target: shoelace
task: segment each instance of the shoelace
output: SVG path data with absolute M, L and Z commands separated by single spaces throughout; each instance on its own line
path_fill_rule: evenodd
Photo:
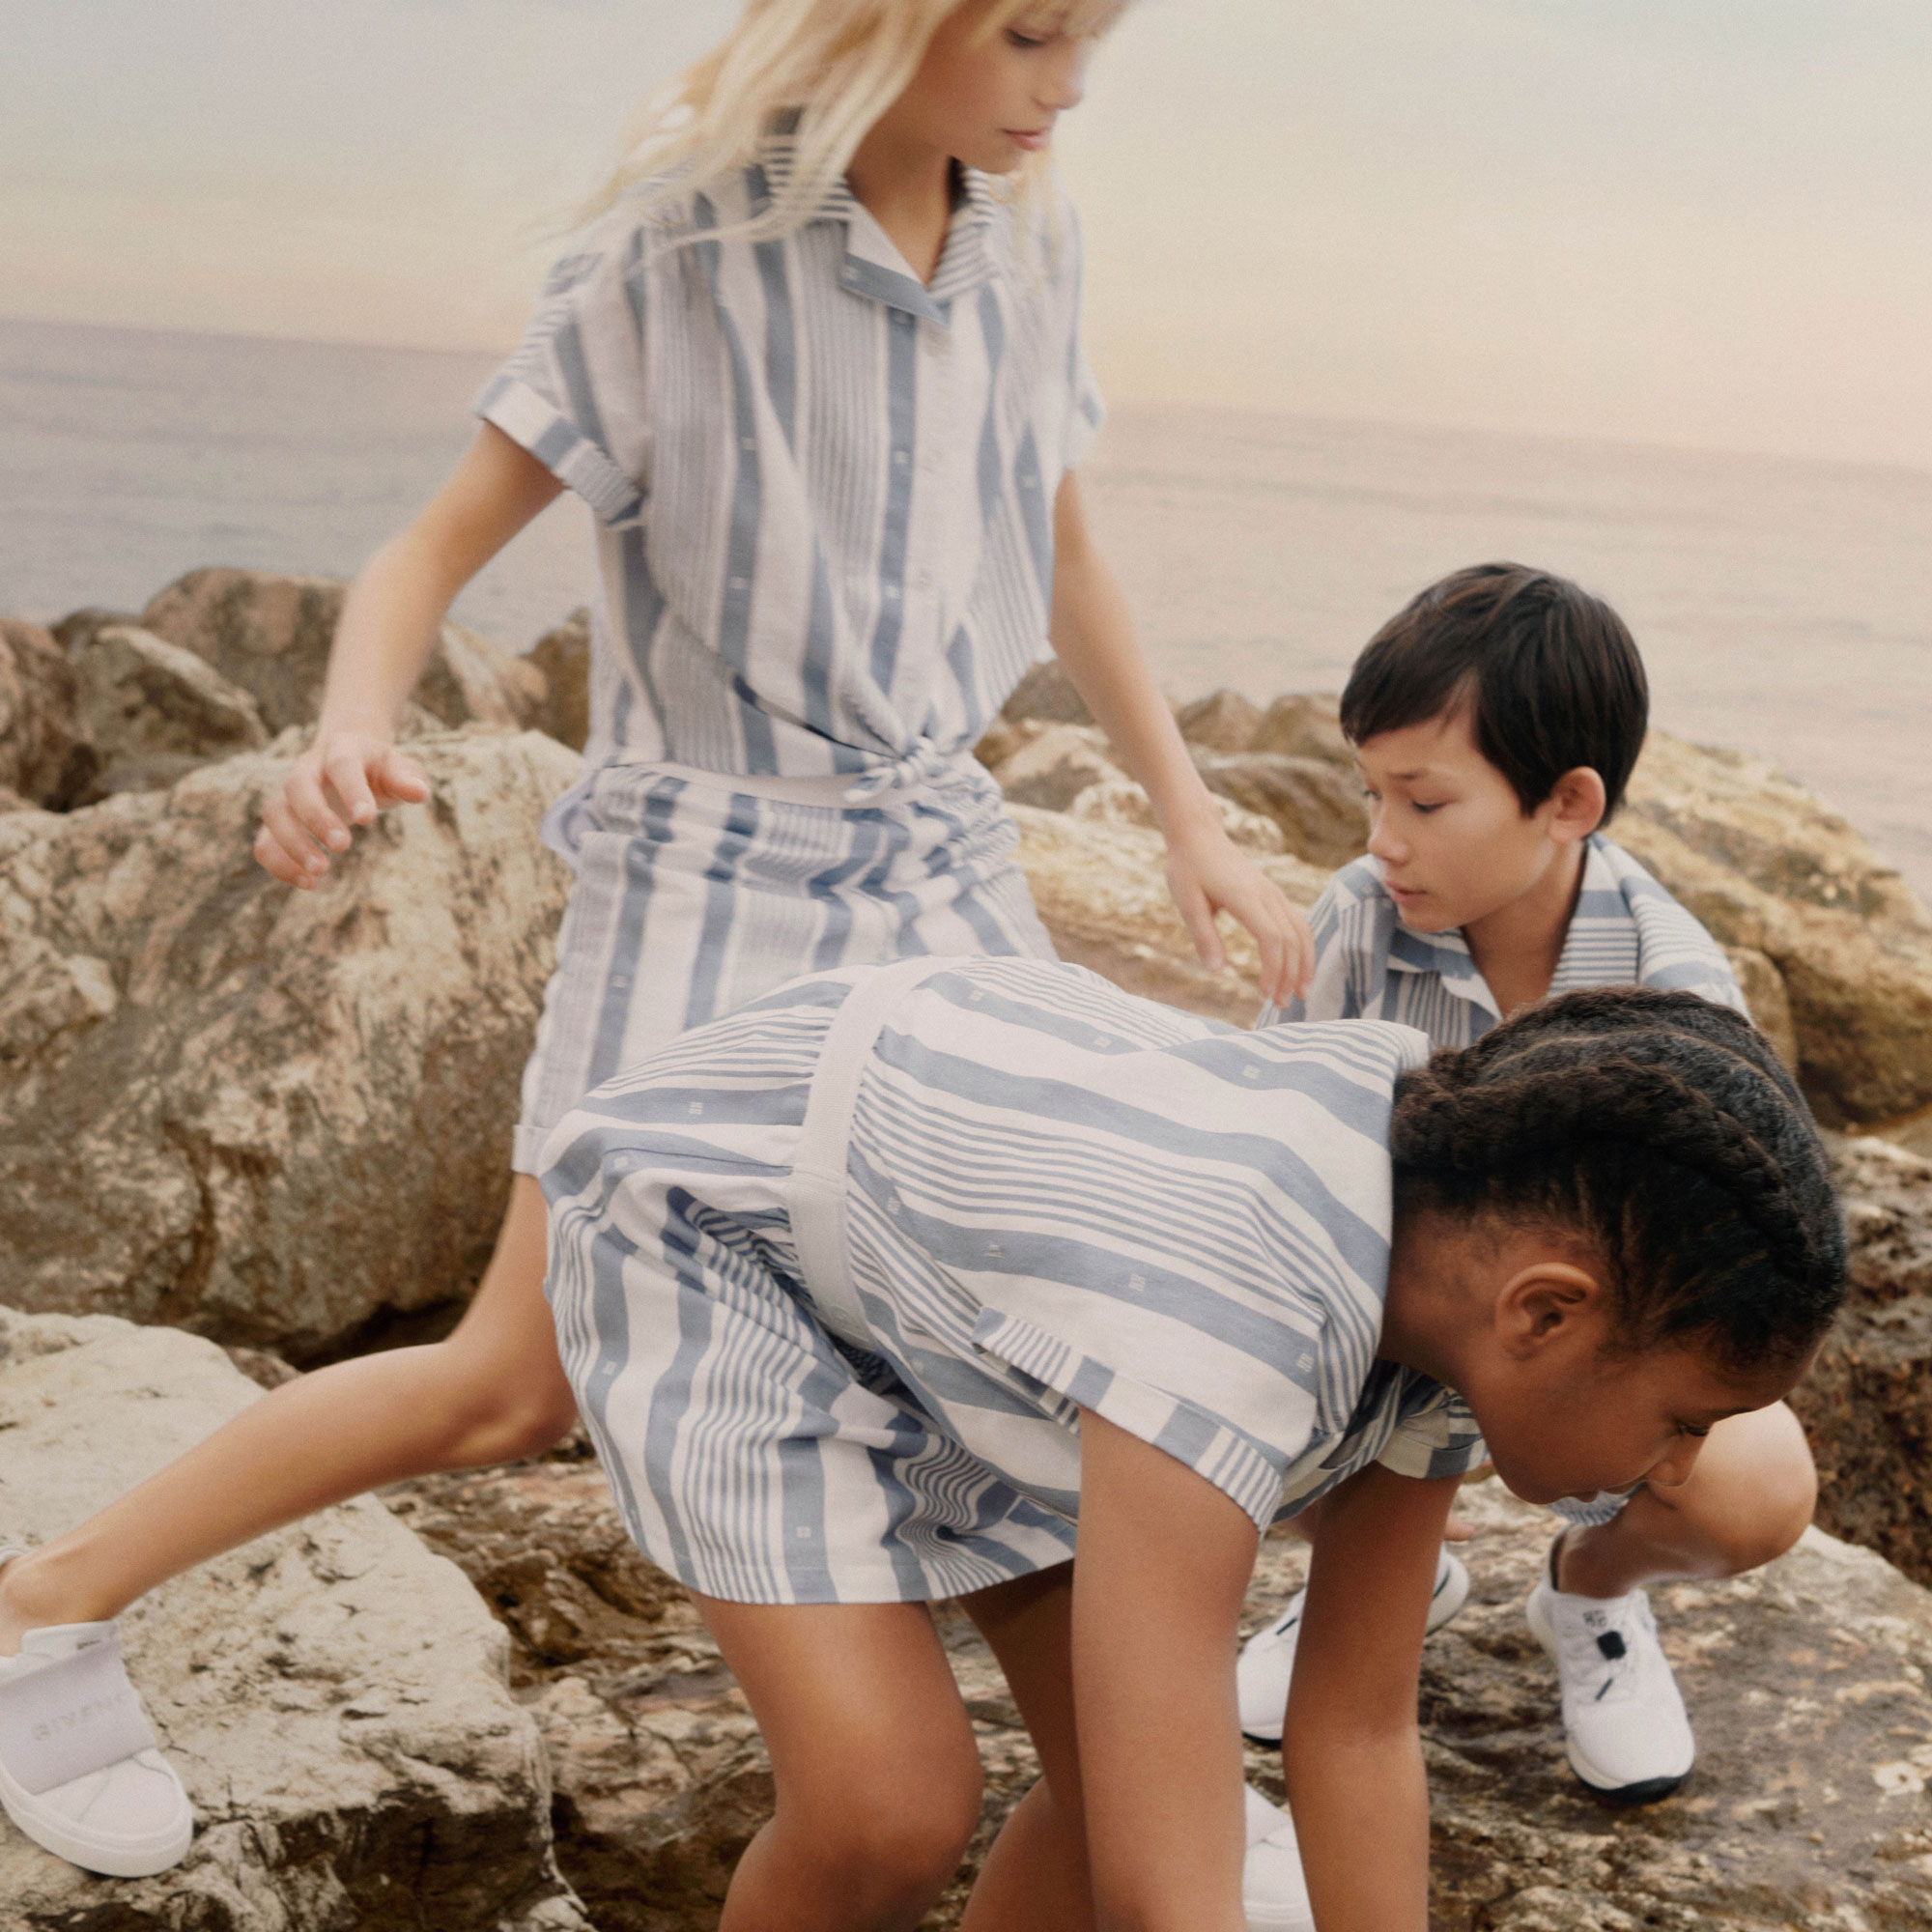
M 1613 1619 L 1602 1611 L 1584 1612 L 1580 1629 L 1569 1634 L 1573 1674 L 1584 1680 L 1597 1679 L 1597 1687 L 1590 1701 L 1601 1704 L 1624 1701 L 1634 1694 L 1637 1670 L 1636 1644 L 1632 1640 L 1643 1621 L 1641 1605 L 1634 1605 L 1626 1617 Z M 1592 1619 L 1599 1621 L 1601 1628 L 1592 1627 Z

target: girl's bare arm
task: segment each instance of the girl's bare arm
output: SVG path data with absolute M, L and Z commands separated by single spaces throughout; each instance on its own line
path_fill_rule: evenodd
M 1321 1505 L 1284 1739 L 1290 1803 L 1317 1921 L 1324 1932 L 1426 1932 L 1428 1921 L 1429 1811 L 1416 1712 L 1419 1661 L 1438 1548 L 1459 1478 L 1418 1482 L 1374 1464 L 1343 1485 Z
M 1237 1621 L 1258 1541 L 1255 1525 L 1236 1503 L 1178 1461 L 1087 1410 L 1081 1420 L 1081 1508 L 1072 1599 L 1072 1669 L 1090 1858 L 1098 1921 L 1154 1932 L 1244 1932 L 1241 1881 L 1244 1848 L 1242 1760 L 1235 1685 Z
M 280 790 L 266 801 L 254 854 L 269 871 L 288 884 L 310 888 L 327 872 L 329 853 L 348 849 L 354 827 L 369 823 L 383 806 L 426 799 L 428 787 L 419 767 L 393 748 L 393 733 L 409 696 L 421 675 L 450 603 L 462 585 L 562 491 L 555 477 L 503 433 L 486 423 L 446 482 L 415 520 L 373 555 L 351 589 L 335 638 L 316 734 Z
M 1225 959 L 1213 918 L 1226 911 L 1253 933 L 1261 957 L 1261 986 L 1265 997 L 1279 1005 L 1306 989 L 1314 965 L 1314 945 L 1303 914 L 1227 838 L 1217 808 L 1200 778 L 1149 666 L 1118 581 L 1090 532 L 1076 475 L 1069 470 L 1059 485 L 1055 506 L 1055 569 L 1050 633 L 1056 655 L 1128 769 L 1147 791 L 1169 848 L 1169 885 L 1205 965 L 1218 971 Z

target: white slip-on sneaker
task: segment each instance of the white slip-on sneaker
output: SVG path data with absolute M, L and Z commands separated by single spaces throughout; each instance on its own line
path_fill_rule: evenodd
M 180 1862 L 193 1838 L 194 1819 L 185 1792 L 159 1749 L 123 1664 L 115 1624 L 107 1621 L 41 1628 L 25 1634 L 18 1656 L 0 1658 L 0 1809 L 34 1842 L 85 1870 L 113 1877 L 144 1877 Z M 0 1548 L 0 1565 L 18 1550 Z
M 1237 1661 L 1237 1691 L 1242 1733 L 1256 1744 L 1280 1743 L 1306 1594 L 1304 1589 L 1293 1596 L 1278 1616 L 1248 1639 Z M 1470 1588 L 1467 1570 L 1446 1546 L 1441 1549 L 1426 1628 L 1432 1633 L 1449 1622 L 1463 1606 Z
M 1530 1630 L 1557 1665 L 1568 1757 L 1578 1779 L 1605 1799 L 1624 1805 L 1653 1803 L 1677 1790 L 1691 1770 L 1695 1753 L 1694 1739 L 1673 1673 L 1660 1644 L 1645 1592 L 1636 1589 L 1615 1599 L 1597 1599 L 1557 1591 L 1546 1572 L 1524 1607 Z
M 1251 1786 L 1245 1786 L 1247 1848 L 1244 1861 L 1242 1897 L 1248 1932 L 1316 1932 L 1293 1822 L 1287 1811 L 1273 1804 Z

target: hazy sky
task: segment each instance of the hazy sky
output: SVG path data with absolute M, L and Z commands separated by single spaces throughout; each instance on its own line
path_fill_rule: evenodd
M 1295 412 L 1567 433 L 1932 466 L 1932 3 L 1917 0 L 1137 0 L 1096 63 L 1088 103 L 1065 124 L 1061 152 L 1089 237 L 1089 346 L 1116 397 L 1235 404 Z M 0 122 L 0 313 L 421 345 L 498 348 L 514 339 L 550 248 L 530 232 L 591 185 L 634 99 L 718 37 L 734 0 L 0 0 L 6 103 Z

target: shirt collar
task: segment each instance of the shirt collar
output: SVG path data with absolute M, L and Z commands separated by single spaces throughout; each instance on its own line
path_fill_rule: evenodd
M 846 250 L 839 273 L 840 284 L 850 293 L 920 318 L 947 325 L 953 298 L 990 278 L 994 268 L 990 235 L 1002 206 L 981 171 L 960 167 L 961 191 L 956 197 L 943 253 L 930 285 L 922 284 L 879 224 L 853 195 L 842 179 L 826 190 L 811 220 L 842 221 L 846 228 Z M 781 130 L 767 137 L 752 169 L 751 192 L 755 207 L 780 190 L 790 174 L 796 144 Z

